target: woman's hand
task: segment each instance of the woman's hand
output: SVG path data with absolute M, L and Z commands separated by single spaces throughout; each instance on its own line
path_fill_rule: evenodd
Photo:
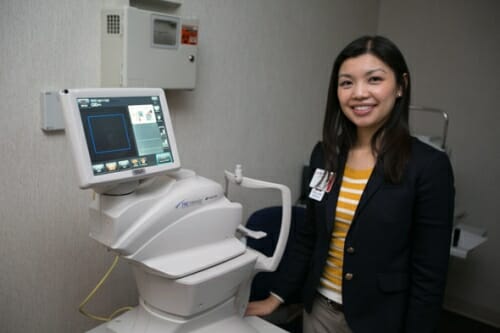
M 272 295 L 269 296 L 269 297 L 263 300 L 251 302 L 249 303 L 244 316 L 266 316 L 272 313 L 278 308 L 281 303 L 279 299 Z

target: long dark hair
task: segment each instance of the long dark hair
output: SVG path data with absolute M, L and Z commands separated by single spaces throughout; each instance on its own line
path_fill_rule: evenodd
M 364 36 L 355 40 L 345 47 L 337 57 L 334 63 L 330 81 L 323 131 L 323 145 L 325 160 L 325 169 L 337 172 L 338 168 L 339 155 L 346 154 L 357 141 L 356 126 L 341 111 L 337 93 L 339 76 L 339 69 L 345 60 L 365 54 L 372 54 L 382 61 L 392 69 L 396 78 L 396 83 L 401 89 L 402 95 L 396 99 L 393 109 L 385 122 L 374 134 L 371 141 L 372 150 L 378 159 L 382 159 L 385 179 L 392 183 L 400 183 L 403 171 L 410 154 L 411 144 L 408 119 L 409 115 L 410 95 L 411 88 L 409 71 L 403 55 L 395 44 L 385 37 L 379 36 Z

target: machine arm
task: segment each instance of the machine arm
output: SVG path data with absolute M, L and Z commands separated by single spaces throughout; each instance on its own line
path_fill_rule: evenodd
M 276 189 L 281 192 L 282 204 L 282 217 L 281 221 L 280 234 L 274 253 L 272 257 L 268 257 L 260 253 L 255 267 L 257 271 L 275 271 L 279 264 L 285 249 L 288 238 L 291 218 L 291 193 L 289 188 L 283 185 L 245 177 L 242 174 L 242 169 L 240 165 L 237 165 L 234 174 L 226 170 L 225 172 L 226 186 L 226 192 L 228 183 L 231 183 L 242 187 L 256 189 Z

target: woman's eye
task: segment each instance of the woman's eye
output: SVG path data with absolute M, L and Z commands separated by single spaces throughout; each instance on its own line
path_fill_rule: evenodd
M 339 87 L 341 87 L 345 88 L 351 85 L 352 83 L 351 81 L 345 80 L 341 80 L 343 81 L 339 81 Z
M 382 79 L 384 78 L 377 76 L 373 76 L 375 77 L 370 77 L 369 80 L 370 83 L 378 83 L 384 80 Z

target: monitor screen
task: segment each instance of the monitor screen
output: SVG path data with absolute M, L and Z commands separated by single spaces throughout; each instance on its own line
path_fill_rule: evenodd
M 173 131 L 163 90 L 159 89 L 109 88 L 94 89 L 65 90 L 60 94 L 66 122 L 66 129 L 71 142 L 80 177 L 80 186 L 84 188 L 93 187 L 112 182 L 119 183 L 179 168 L 180 164 L 178 158 Z

